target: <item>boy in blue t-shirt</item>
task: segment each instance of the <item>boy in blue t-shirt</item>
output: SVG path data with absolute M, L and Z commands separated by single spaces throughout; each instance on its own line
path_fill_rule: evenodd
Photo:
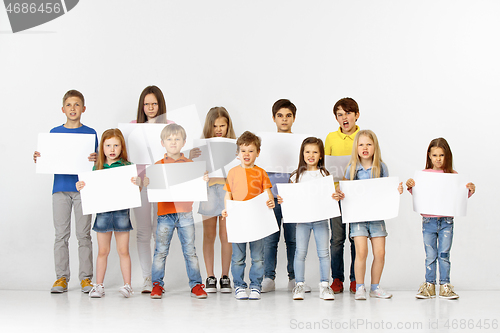
M 68 244 L 71 227 L 71 211 L 74 207 L 76 235 L 78 241 L 79 263 L 79 278 L 82 292 L 89 293 L 92 287 L 93 268 L 92 245 L 90 233 L 92 215 L 83 215 L 82 210 L 80 194 L 76 189 L 75 185 L 78 180 L 78 175 L 55 174 L 52 196 L 53 208 L 53 218 L 55 230 L 54 259 L 57 279 L 51 289 L 51 293 L 62 293 L 67 291 L 67 284 L 70 278 L 69 257 L 69 249 Z M 80 91 L 70 90 L 64 95 L 62 111 L 68 119 L 65 124 L 52 129 L 50 133 L 95 134 L 95 151 L 90 154 L 89 161 L 96 161 L 97 137 L 95 130 L 80 123 L 81 116 L 85 111 L 84 98 Z M 40 152 L 35 151 L 33 157 L 35 164 L 37 157 L 41 156 Z

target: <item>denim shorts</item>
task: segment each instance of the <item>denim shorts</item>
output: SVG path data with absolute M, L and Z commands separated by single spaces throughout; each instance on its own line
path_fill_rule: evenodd
M 225 207 L 224 206 L 224 199 L 226 192 L 223 188 L 225 186 L 222 184 L 215 184 L 208 187 L 207 195 L 208 201 L 204 201 L 200 202 L 198 212 L 199 214 L 212 217 L 217 216 L 221 216 L 222 211 Z
M 130 212 L 129 208 L 124 210 L 121 210 L 101 213 L 97 213 L 93 228 L 91 229 L 97 232 L 102 232 L 102 233 L 114 231 L 117 232 L 127 232 L 133 230 L 130 219 Z
M 350 237 L 352 238 L 358 236 L 364 236 L 369 238 L 376 237 L 385 237 L 389 234 L 386 231 L 385 223 L 382 219 L 378 221 L 361 222 L 355 223 L 350 223 Z

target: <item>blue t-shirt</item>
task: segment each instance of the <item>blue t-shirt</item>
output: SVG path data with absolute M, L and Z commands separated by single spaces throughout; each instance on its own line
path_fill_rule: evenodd
M 277 199 L 278 192 L 276 184 L 281 183 L 289 183 L 290 173 L 277 173 L 269 172 L 267 173 L 272 185 L 271 191 L 275 199 L 276 197 Z
M 78 180 L 78 175 L 56 174 L 55 173 L 54 178 L 53 190 L 52 193 L 61 192 L 77 192 L 76 185 L 75 185 Z M 95 134 L 95 152 L 97 152 L 98 142 L 97 134 L 95 130 L 91 128 L 84 125 L 78 128 L 70 129 L 63 126 L 65 125 L 61 125 L 50 130 L 50 133 L 59 133 L 82 134 Z M 93 152 L 89 152 L 89 154 Z
M 356 168 L 355 180 L 360 180 L 371 179 L 371 176 L 372 168 L 365 169 L 362 165 L 358 164 Z M 386 165 L 382 161 L 381 166 L 381 173 L 380 177 L 388 177 L 389 175 L 388 170 Z M 350 174 L 350 167 L 349 165 L 347 169 L 346 167 L 345 178 L 349 180 Z

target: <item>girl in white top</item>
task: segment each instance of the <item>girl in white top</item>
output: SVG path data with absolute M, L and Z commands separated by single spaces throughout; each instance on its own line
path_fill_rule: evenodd
M 305 260 L 307 253 L 311 231 L 313 231 L 315 239 L 320 268 L 320 281 L 319 288 L 320 292 L 319 297 L 325 300 L 334 300 L 334 294 L 329 285 L 330 266 L 329 249 L 329 238 L 330 234 L 328 224 L 328 219 L 324 220 L 306 223 L 296 223 L 296 249 L 294 261 L 294 268 L 296 281 L 296 285 L 292 292 L 294 300 L 303 300 L 305 293 Z M 325 156 L 323 143 L 321 139 L 313 137 L 308 137 L 303 142 L 300 149 L 298 168 L 292 172 L 290 179 L 291 183 L 305 182 L 324 177 L 330 175 L 324 165 Z M 280 195 L 277 200 L 281 200 Z

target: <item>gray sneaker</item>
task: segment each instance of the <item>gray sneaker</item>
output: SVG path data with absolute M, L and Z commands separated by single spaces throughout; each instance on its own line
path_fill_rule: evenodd
M 263 279 L 261 291 L 263 293 L 264 293 L 276 290 L 275 289 L 275 281 L 272 279 L 266 277 L 266 278 Z

